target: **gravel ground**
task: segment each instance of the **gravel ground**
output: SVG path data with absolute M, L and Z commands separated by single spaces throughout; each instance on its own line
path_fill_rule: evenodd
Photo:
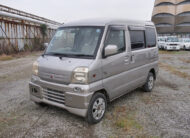
M 40 53 L 38 53 L 23 58 L 7 61 L 0 61 L 0 137 L 80 137 L 125 137 L 168 137 L 177 138 L 181 137 L 188 138 L 190 137 L 190 52 L 181 52 L 178 54 L 171 52 L 167 54 L 160 54 L 160 69 L 158 78 L 156 82 L 156 85 L 152 93 L 144 93 L 142 89 L 138 89 L 116 100 L 109 105 L 105 118 L 98 124 L 94 125 L 90 125 L 85 122 L 83 118 L 71 114 L 64 110 L 51 106 L 39 107 L 29 100 L 28 82 L 30 80 L 32 63 L 36 60 Z

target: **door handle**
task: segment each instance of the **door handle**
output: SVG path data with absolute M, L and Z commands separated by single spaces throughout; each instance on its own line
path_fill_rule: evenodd
M 127 55 L 126 54 L 125 59 L 129 59 L 130 57 L 131 56 Z
M 134 55 L 133 53 L 131 56 L 131 62 L 134 63 L 135 62 Z

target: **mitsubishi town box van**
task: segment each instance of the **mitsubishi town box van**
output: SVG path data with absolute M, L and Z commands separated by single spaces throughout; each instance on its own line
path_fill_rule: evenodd
M 68 23 L 58 28 L 53 38 L 42 56 L 41 55 L 33 65 L 33 74 L 29 83 L 30 95 L 31 100 L 38 104 L 44 103 L 62 108 L 72 113 L 86 118 L 88 122 L 94 124 L 102 120 L 106 111 L 108 103 L 121 96 L 139 87 L 143 87 L 145 92 L 151 92 L 154 86 L 154 83 L 157 77 L 158 69 L 158 53 L 156 29 L 152 22 L 148 22 L 125 20 L 82 20 L 84 21 Z

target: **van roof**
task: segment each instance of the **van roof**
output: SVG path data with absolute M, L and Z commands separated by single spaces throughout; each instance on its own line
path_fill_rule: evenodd
M 150 21 L 143 21 L 137 20 L 121 19 L 84 19 L 86 20 L 82 20 L 71 22 L 66 23 L 60 27 L 71 26 L 99 26 L 114 25 L 122 25 L 120 24 L 126 25 L 130 25 L 128 26 L 133 25 L 144 26 L 148 25 L 146 26 L 154 26 L 154 23 Z

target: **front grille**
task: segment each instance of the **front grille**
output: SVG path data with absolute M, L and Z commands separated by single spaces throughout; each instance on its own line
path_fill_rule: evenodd
M 51 89 L 44 89 L 43 92 L 43 98 L 44 98 L 49 101 L 55 102 L 61 104 L 65 104 L 65 99 L 64 92 Z

